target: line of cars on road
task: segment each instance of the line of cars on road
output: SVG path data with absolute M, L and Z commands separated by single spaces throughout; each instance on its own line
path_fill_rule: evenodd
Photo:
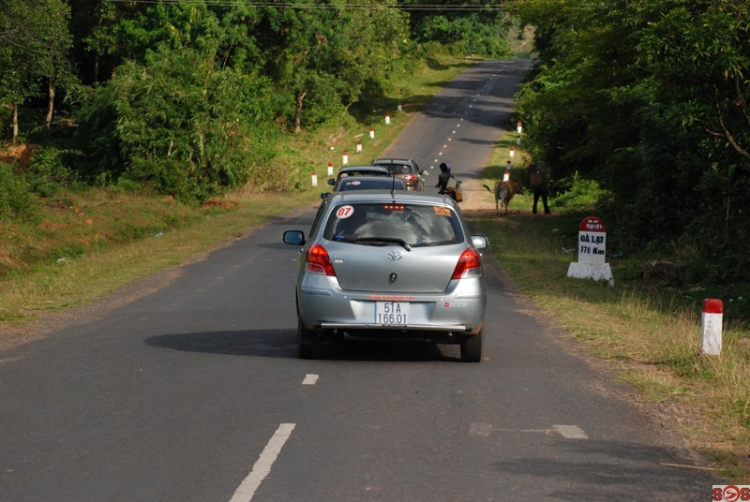
M 342 341 L 345 336 L 394 339 L 422 339 L 440 343 L 459 344 L 461 361 L 480 362 L 483 356 L 486 295 L 481 253 L 490 244 L 484 235 L 472 235 L 455 201 L 448 196 L 424 193 L 421 174 L 415 162 L 412 169 L 397 167 L 406 165 L 399 159 L 384 159 L 381 165 L 343 167 L 334 181 L 334 191 L 325 195 L 307 235 L 301 230 L 287 230 L 283 236 L 283 242 L 299 247 L 296 295 L 298 357 L 306 359 L 317 358 L 323 341 Z
M 416 162 L 410 159 L 390 158 L 377 158 L 369 165 L 347 166 L 341 168 L 336 177 L 328 179 L 328 184 L 333 186 L 335 191 L 358 189 L 365 189 L 358 186 L 367 185 L 369 189 L 375 188 L 380 183 L 372 178 L 388 177 L 393 180 L 397 180 L 403 183 L 403 188 L 399 185 L 394 189 L 403 189 L 410 191 L 424 191 L 423 173 Z M 352 183 L 351 177 L 366 178 L 368 180 L 360 180 L 359 184 Z

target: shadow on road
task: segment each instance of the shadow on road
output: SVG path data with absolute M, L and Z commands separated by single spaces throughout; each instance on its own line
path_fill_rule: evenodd
M 272 358 L 297 358 L 296 329 L 264 329 L 262 330 L 228 331 L 158 335 L 144 339 L 148 346 L 190 352 Z M 438 344 L 417 340 L 374 340 L 345 337 L 343 341 L 331 342 L 322 342 L 319 347 L 317 360 L 355 361 L 402 361 L 406 362 L 439 361 L 459 361 L 459 347 L 443 344 Z

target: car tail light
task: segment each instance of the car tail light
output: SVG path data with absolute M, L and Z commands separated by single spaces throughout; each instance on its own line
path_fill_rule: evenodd
M 336 275 L 327 251 L 320 244 L 316 244 L 308 250 L 306 257 L 307 267 L 307 271 L 314 273 L 324 274 L 330 276 L 334 276 Z
M 475 249 L 471 248 L 464 251 L 461 255 L 452 275 L 451 279 L 458 279 L 473 276 L 478 276 L 481 269 L 481 259 L 479 254 Z M 473 271 L 477 273 L 472 273 Z
M 403 179 L 405 183 L 415 182 L 417 178 L 417 176 L 413 174 L 406 174 Z

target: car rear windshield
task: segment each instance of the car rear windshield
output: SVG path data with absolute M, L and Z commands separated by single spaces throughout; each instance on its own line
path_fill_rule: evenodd
M 395 241 L 402 241 L 410 246 L 430 246 L 454 244 L 464 240 L 464 235 L 457 215 L 450 207 L 433 205 L 385 203 L 359 203 L 339 205 L 332 210 L 325 227 L 324 239 L 366 245 L 383 245 Z
M 390 174 L 410 174 L 414 171 L 411 166 L 403 164 L 391 164 L 387 165 L 383 165 L 389 170 Z
M 385 177 L 364 179 L 360 178 L 343 178 L 340 183 L 339 188 L 340 191 L 375 189 L 388 189 L 403 190 L 405 187 L 403 181 Z

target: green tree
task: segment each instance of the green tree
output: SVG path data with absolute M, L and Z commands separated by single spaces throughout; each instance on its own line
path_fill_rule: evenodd
M 511 51 L 504 40 L 511 23 L 511 18 L 502 1 L 450 0 L 438 3 L 427 0 L 401 0 L 400 7 L 409 13 L 410 25 L 415 38 L 420 42 L 436 42 L 446 46 L 461 54 L 477 54 L 489 57 L 508 57 Z
M 170 194 L 190 203 L 199 203 L 227 188 L 241 185 L 249 180 L 255 166 L 268 162 L 272 157 L 272 115 L 268 103 L 269 83 L 262 79 L 252 79 L 231 68 L 215 68 L 215 53 L 185 48 L 173 49 L 162 45 L 145 58 L 144 63 L 128 62 L 122 65 L 111 81 L 97 90 L 91 103 L 84 107 L 78 117 L 79 127 L 77 133 L 89 162 L 88 177 L 101 183 L 110 183 L 124 178 L 154 186 L 163 193 Z
M 311 2 L 300 2 L 282 7 L 264 9 L 264 21 L 261 27 L 264 36 L 259 38 L 265 41 L 263 58 L 267 64 L 266 69 L 294 105 L 285 109 L 294 125 L 293 130 L 298 133 L 302 126 L 303 109 L 307 124 L 313 125 L 338 116 L 358 101 L 365 87 L 382 85 L 387 81 L 389 69 L 401 55 L 401 42 L 408 38 L 408 27 L 404 14 L 393 7 L 395 2 L 370 2 L 349 5 L 344 3 L 326 8 L 308 8 Z
M 618 242 L 633 249 L 651 249 L 655 253 L 666 252 L 679 241 L 681 248 L 695 250 L 687 260 L 703 261 L 713 257 L 729 263 L 723 269 L 726 276 L 748 273 L 746 248 L 750 243 L 747 226 L 740 223 L 748 206 L 750 121 L 747 104 L 750 49 L 748 42 L 748 4 L 738 0 L 705 0 L 688 3 L 678 0 L 634 0 L 603 3 L 587 0 L 519 0 L 509 5 L 526 22 L 535 26 L 540 62 L 520 95 L 519 106 L 535 162 L 551 166 L 558 180 L 578 171 L 601 182 L 613 193 L 607 211 Z
M 68 26 L 70 11 L 68 5 L 61 0 L 8 0 L 0 4 L 0 103 L 12 109 L 12 138 L 15 145 L 19 134 L 19 107 L 30 99 L 40 94 L 42 88 L 46 87 L 48 97 L 47 128 L 51 123 L 54 111 L 56 91 L 59 85 L 68 86 L 73 85 L 75 81 L 74 72 L 69 53 L 72 41 Z

